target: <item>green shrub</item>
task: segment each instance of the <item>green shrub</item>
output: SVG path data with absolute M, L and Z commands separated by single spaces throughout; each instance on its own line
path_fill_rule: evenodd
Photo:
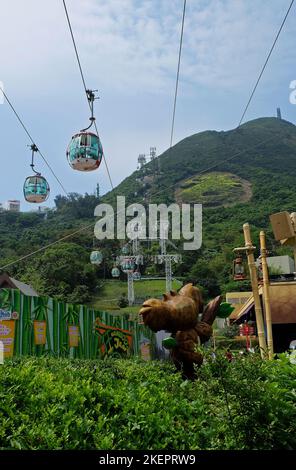
M 123 293 L 118 300 L 118 305 L 120 308 L 124 308 L 128 306 L 128 300 L 125 293 Z
M 140 449 L 173 449 L 177 450 L 212 449 L 290 449 L 296 446 L 296 412 L 295 407 L 296 369 L 284 356 L 274 362 L 263 362 L 255 355 L 237 358 L 235 362 L 229 364 L 222 355 L 211 361 L 210 354 L 205 363 L 199 370 L 197 382 L 183 381 L 170 363 L 158 361 L 146 362 L 139 359 L 111 359 L 96 361 L 56 359 L 45 357 L 7 360 L 0 370 L 0 449 L 115 449 L 119 450 Z

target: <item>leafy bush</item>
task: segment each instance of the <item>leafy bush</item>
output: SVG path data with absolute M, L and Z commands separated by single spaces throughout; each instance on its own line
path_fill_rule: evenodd
M 233 324 L 231 325 L 227 325 L 223 331 L 224 336 L 228 338 L 233 338 L 235 336 L 239 335 L 239 326 L 237 324 Z
M 125 293 L 123 293 L 118 300 L 118 305 L 120 308 L 124 308 L 128 306 L 128 300 Z
M 0 370 L 0 449 L 6 449 L 154 449 L 192 450 L 197 449 L 290 449 L 296 446 L 296 367 L 290 364 L 284 356 L 273 362 L 263 362 L 257 357 L 238 358 L 235 362 L 229 364 L 221 354 L 214 361 L 209 358 L 199 371 L 199 379 L 195 382 L 182 381 L 169 362 L 114 359 L 98 361 L 89 361 L 46 358 L 32 358 L 8 360 Z M 229 405 L 228 411 L 226 400 L 226 393 Z

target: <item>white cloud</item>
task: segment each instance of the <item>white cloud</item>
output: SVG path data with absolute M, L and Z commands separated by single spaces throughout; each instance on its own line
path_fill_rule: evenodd
M 163 0 L 157 1 L 119 0 L 95 2 L 90 0 L 84 3 L 83 11 L 77 1 L 71 2 L 73 19 L 87 66 L 88 70 L 97 70 L 101 74 L 103 85 L 108 85 L 129 92 L 128 87 L 136 91 L 142 90 L 167 92 L 175 77 L 183 0 Z M 251 77 L 257 76 L 281 22 L 288 5 L 286 0 L 277 1 L 263 0 L 209 0 L 202 2 L 187 2 L 181 76 L 183 80 L 196 85 L 202 84 L 210 88 L 221 87 L 225 89 L 237 88 Z M 293 63 L 295 54 L 292 54 L 296 29 L 293 20 L 289 18 L 280 38 L 272 60 L 277 61 L 277 49 L 283 57 L 289 44 L 290 59 L 289 64 Z M 291 16 L 296 13 L 292 11 Z
M 140 91 L 169 93 L 175 77 L 183 0 L 83 0 L 68 0 L 67 5 L 85 74 L 91 83 L 97 82 L 99 87 L 132 94 Z M 286 0 L 209 0 L 201 2 L 187 1 L 181 79 L 195 85 L 202 85 L 212 88 L 218 87 L 225 89 L 240 87 L 250 77 L 255 76 L 264 60 L 287 6 Z M 32 81 L 32 74 L 46 81 L 46 77 L 54 79 L 57 71 L 63 81 L 68 76 L 77 73 L 74 56 L 61 1 L 11 0 L 2 6 L 1 43 L 1 62 L 6 76 L 11 79 L 21 72 L 26 83 Z M 289 21 L 278 44 L 282 57 L 286 52 L 281 43 L 292 45 L 295 32 L 295 22 Z

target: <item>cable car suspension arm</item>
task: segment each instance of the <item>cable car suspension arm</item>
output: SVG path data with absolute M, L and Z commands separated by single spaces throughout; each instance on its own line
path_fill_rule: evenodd
M 91 113 L 91 117 L 88 119 L 91 121 L 90 125 L 86 128 L 81 130 L 81 132 L 84 132 L 91 128 L 96 119 L 94 116 L 94 101 L 95 99 L 99 99 L 99 97 L 96 97 L 95 94 L 98 90 L 86 90 L 87 97 L 90 107 Z
M 39 152 L 38 148 L 37 148 L 36 144 L 33 143 L 30 147 L 32 151 L 32 158 L 31 163 L 30 165 L 32 169 L 35 174 L 40 175 L 40 173 L 35 170 L 34 167 L 35 166 L 34 163 L 34 154 L 35 152 Z

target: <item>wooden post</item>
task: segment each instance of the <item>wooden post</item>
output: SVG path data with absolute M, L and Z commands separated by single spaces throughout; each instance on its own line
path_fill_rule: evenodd
M 247 222 L 243 227 L 245 241 L 245 245 L 247 256 L 251 282 L 254 300 L 256 320 L 258 334 L 259 344 L 261 356 L 264 360 L 267 350 L 264 329 L 263 317 L 262 312 L 258 284 L 257 274 L 255 262 L 254 253 L 255 248 L 252 244 L 250 232 L 250 227 Z
M 294 212 L 290 214 L 290 216 L 294 230 L 295 234 L 296 232 L 296 213 Z M 294 271 L 296 271 L 296 237 L 295 239 L 295 243 L 293 247 L 294 261 Z
M 262 266 L 263 276 L 263 281 L 264 303 L 265 315 L 267 331 L 267 336 L 268 356 L 271 361 L 274 353 L 273 342 L 272 324 L 270 303 L 269 286 L 269 278 L 267 261 L 266 240 L 264 231 L 260 231 L 260 245 Z

